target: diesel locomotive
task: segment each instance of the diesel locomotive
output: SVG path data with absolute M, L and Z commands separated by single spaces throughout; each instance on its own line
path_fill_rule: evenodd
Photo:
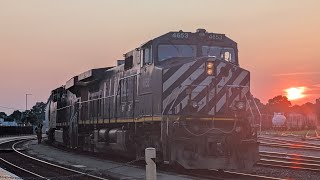
M 256 133 L 247 117 L 248 103 L 250 96 L 250 72 L 239 66 L 237 43 L 223 34 L 210 33 L 203 29 L 199 29 L 195 32 L 186 32 L 182 31 L 170 32 L 148 41 L 130 52 L 124 54 L 124 60 L 117 60 L 117 66 L 93 69 L 73 77 L 62 86 L 52 91 L 47 104 L 46 117 L 49 122 L 48 140 L 62 144 L 70 148 L 101 153 L 110 153 L 137 158 L 143 158 L 145 147 L 156 147 L 157 155 L 156 161 L 168 164 L 178 164 L 187 169 L 245 169 L 250 168 L 259 160 L 258 145 Z

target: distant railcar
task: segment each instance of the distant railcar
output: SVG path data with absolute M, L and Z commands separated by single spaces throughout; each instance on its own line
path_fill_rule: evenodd
M 272 122 L 273 128 L 280 129 L 286 129 L 286 123 L 287 119 L 284 115 L 284 113 L 274 113 L 274 115 L 272 119 Z
M 262 128 L 266 130 L 272 129 L 277 130 L 298 130 L 311 129 L 315 129 L 316 127 L 316 116 L 310 116 L 298 113 L 286 113 L 288 114 L 280 113 L 274 113 L 274 115 L 273 116 L 264 114 L 263 116 L 262 114 Z
M 246 100 L 250 93 L 250 73 L 239 66 L 237 43 L 223 34 L 209 33 L 203 29 L 198 29 L 197 32 L 170 32 L 149 41 L 124 55 L 124 60 L 119 61 L 117 66 L 90 70 L 72 78 L 63 86 L 53 90 L 49 99 L 47 117 L 50 126 L 49 133 L 50 140 L 59 142 L 71 148 L 76 148 L 88 151 L 108 153 L 115 153 L 140 158 L 144 156 L 144 148 L 153 147 L 158 151 L 156 160 L 166 163 L 177 163 L 188 169 L 234 169 L 249 168 L 259 160 L 257 139 L 255 130 L 251 126 L 246 115 Z

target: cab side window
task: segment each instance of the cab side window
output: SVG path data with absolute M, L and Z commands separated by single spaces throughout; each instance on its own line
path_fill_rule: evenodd
M 131 69 L 133 66 L 133 56 L 128 56 L 130 57 L 126 57 L 125 60 L 124 69 L 127 70 Z
M 143 66 L 147 64 L 151 64 L 153 63 L 152 56 L 152 50 L 151 46 L 149 47 L 143 47 L 141 50 L 141 56 L 140 54 L 141 60 L 141 66 Z

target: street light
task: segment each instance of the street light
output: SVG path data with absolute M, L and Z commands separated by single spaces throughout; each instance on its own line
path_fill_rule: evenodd
M 28 102 L 27 104 L 28 101 L 28 96 L 33 95 L 31 94 L 26 94 L 26 112 L 28 108 L 27 107 Z

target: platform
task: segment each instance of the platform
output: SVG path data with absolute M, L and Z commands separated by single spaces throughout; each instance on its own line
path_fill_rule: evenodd
M 116 179 L 145 179 L 145 168 L 132 165 L 125 165 L 122 163 L 110 161 L 111 160 L 100 159 L 90 156 L 86 156 L 69 152 L 63 151 L 45 144 L 39 144 L 35 141 L 31 141 L 24 145 L 28 153 L 54 163 L 59 163 L 65 166 L 69 167 L 78 168 L 87 172 L 93 172 L 104 175 L 112 177 Z M 191 180 L 198 179 L 196 180 L 202 179 L 193 177 L 160 171 L 157 171 L 157 180 Z
M 0 169 L 0 179 L 21 179 L 21 178 L 5 170 L 1 168 Z

